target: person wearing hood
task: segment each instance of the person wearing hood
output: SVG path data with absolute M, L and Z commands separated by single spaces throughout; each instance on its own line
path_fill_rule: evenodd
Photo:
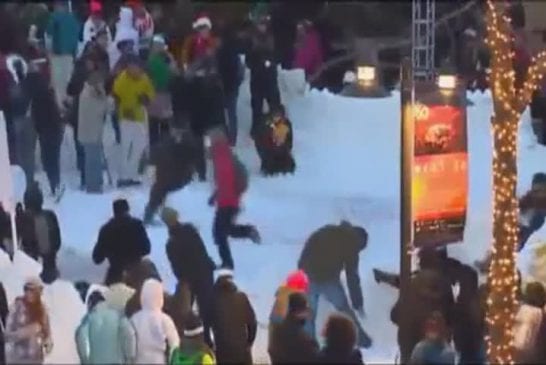
M 113 205 L 114 217 L 101 228 L 98 239 L 93 251 L 93 261 L 98 265 L 107 259 L 110 265 L 105 278 L 105 285 L 109 285 L 114 282 L 119 282 L 122 278 L 123 273 L 128 267 L 141 261 L 142 258 L 150 253 L 150 242 L 145 228 L 140 220 L 131 216 L 129 212 L 129 203 L 125 200 L 122 199 L 114 201 Z
M 97 34 L 101 31 L 105 31 L 107 35 L 107 41 L 109 45 L 112 40 L 111 33 L 109 28 L 103 17 L 103 8 L 101 3 L 97 0 L 92 0 L 89 5 L 90 9 L 90 14 L 88 18 L 84 24 L 83 31 L 83 39 L 84 47 L 89 42 L 94 41 Z
M 308 322 L 306 328 L 310 335 L 315 339 L 315 322 L 317 313 L 319 296 L 323 296 L 339 311 L 348 315 L 354 322 L 358 329 L 358 347 L 370 348 L 372 340 L 362 327 L 355 313 L 350 306 L 340 280 L 340 272 L 344 269 L 353 308 L 363 317 L 364 311 L 364 305 L 358 270 L 360 252 L 366 248 L 368 241 L 368 233 L 364 228 L 352 225 L 348 222 L 344 221 L 337 225 L 327 225 L 311 234 L 302 251 L 297 267 L 306 273 L 310 281 L 308 297 L 311 310 L 311 318 Z
M 103 295 L 100 291 L 93 291 L 87 298 L 88 313 L 84 317 L 81 322 L 76 331 L 76 344 L 79 357 L 82 364 L 127 364 L 132 362 L 136 355 L 136 338 L 134 330 L 130 322 L 123 314 L 123 313 L 109 307 Z
M 144 282 L 140 298 L 142 309 L 136 313 L 130 318 L 136 332 L 137 342 L 137 352 L 134 364 L 167 364 L 175 348 L 180 347 L 180 339 L 173 321 L 169 316 L 162 311 L 164 303 L 164 296 L 163 286 L 160 281 L 153 279 L 149 279 Z
M 409 364 L 413 365 L 428 364 L 433 364 L 456 365 L 456 353 L 449 343 L 449 329 L 441 312 L 435 311 L 427 319 L 424 325 L 424 337 L 415 347 L 412 352 Z
M 120 178 L 118 181 L 118 187 L 123 187 L 141 185 L 139 170 L 141 159 L 149 144 L 148 137 L 148 117 L 146 109 L 155 96 L 155 91 L 151 81 L 147 74 L 145 73 L 138 56 L 132 56 L 128 62 L 127 68 L 118 75 L 113 83 L 112 93 L 116 103 L 121 133 L 121 144 L 122 156 Z
M 213 225 L 213 235 L 215 243 L 218 247 L 219 252 L 222 262 L 221 266 L 230 269 L 234 269 L 234 264 L 228 240 L 228 237 L 240 238 L 247 238 L 258 244 L 260 241 L 260 236 L 258 231 L 255 226 L 236 224 L 235 221 L 240 211 L 240 200 L 242 195 L 246 190 L 248 186 L 248 173 L 243 165 L 233 153 L 230 148 L 229 143 L 222 129 L 216 128 L 209 131 L 209 136 L 211 144 L 210 149 L 213 163 L 215 184 L 215 190 L 209 200 L 210 205 L 216 203 L 217 209 Z
M 227 363 L 252 364 L 252 347 L 256 337 L 257 331 L 257 319 L 253 308 L 246 294 L 238 289 L 233 280 L 233 271 L 226 269 L 218 270 L 218 277 L 214 286 L 213 313 L 213 327 L 217 361 L 221 364 Z
M 125 308 L 128 302 L 135 294 L 136 290 L 128 286 L 124 282 L 120 281 L 121 282 L 112 283 L 103 294 L 106 302 L 110 308 L 114 309 L 124 314 L 125 312 Z
M 310 310 L 306 296 L 302 293 L 296 292 L 289 296 L 287 315 L 275 332 L 270 334 L 274 338 L 270 338 L 269 342 L 275 345 L 269 349 L 271 364 L 317 363 L 319 348 L 317 341 L 306 332 L 304 328 L 310 314 Z
M 206 343 L 204 337 L 204 327 L 199 317 L 194 312 L 190 312 L 186 321 L 185 327 L 183 331 L 183 337 L 179 348 L 175 349 L 172 355 L 170 363 L 172 365 L 214 365 L 216 362 L 214 353 Z
M 63 0 L 56 0 L 54 11 L 50 17 L 46 31 L 51 40 L 51 54 L 52 80 L 57 102 L 59 108 L 62 108 L 66 95 L 67 86 L 73 69 L 74 57 L 76 54 L 80 29 L 80 24 L 74 14 L 68 10 L 67 1 Z
M 34 183 L 27 188 L 27 190 L 24 195 L 24 200 L 25 210 L 16 216 L 17 227 L 20 237 L 23 251 L 36 260 L 42 259 L 43 270 L 41 274 L 42 280 L 47 283 L 53 282 L 59 275 L 57 267 L 57 254 L 61 246 L 61 233 L 56 214 L 52 211 L 43 209 L 43 196 L 38 183 Z
M 153 154 L 153 160 L 155 163 L 155 180 L 151 188 L 148 203 L 145 209 L 144 218 L 144 224 L 148 225 L 152 223 L 154 216 L 159 207 L 163 205 L 168 195 L 173 192 L 182 189 L 191 182 L 195 171 L 196 150 L 195 141 L 189 130 L 185 129 L 173 128 L 168 137 L 158 144 Z
M 120 7 L 119 14 L 119 20 L 116 24 L 115 36 L 110 48 L 110 62 L 112 66 L 116 65 L 121 56 L 121 51 L 119 47 L 120 43 L 121 42 L 125 41 L 131 44 L 131 54 L 138 55 L 137 49 L 139 42 L 139 35 L 133 24 L 133 13 L 130 7 Z
M 356 348 L 357 332 L 356 328 L 352 320 L 343 314 L 334 314 L 329 316 L 323 331 L 323 335 L 326 341 L 325 345 L 320 351 L 318 363 L 327 364 L 337 363 L 340 364 L 363 364 L 361 352 Z
M 288 304 L 289 298 L 292 293 L 301 293 L 306 294 L 309 286 L 309 281 L 307 275 L 300 269 L 289 274 L 286 280 L 277 290 L 275 296 L 275 301 L 271 310 L 269 318 L 269 340 L 273 340 L 277 337 L 275 333 L 276 330 L 286 317 L 288 309 Z M 268 346 L 268 350 L 271 355 L 271 349 L 275 348 L 275 343 L 269 342 Z
M 6 359 L 8 364 L 43 364 L 45 355 L 51 353 L 53 346 L 51 335 L 50 321 L 47 309 L 42 301 L 43 283 L 39 278 L 32 277 L 26 280 L 23 288 L 24 294 L 16 298 L 13 304 L 10 308 L 5 327 L 5 347 Z
M 187 283 L 192 297 L 196 299 L 202 319 L 204 323 L 204 335 L 207 343 L 212 347 L 212 340 L 210 335 L 211 319 L 211 309 L 213 294 L 213 287 L 214 281 L 213 272 L 215 268 L 215 264 L 208 254 L 204 243 L 197 229 L 191 224 L 187 223 L 183 224 L 178 221 L 178 212 L 171 208 L 165 208 L 162 213 L 162 218 L 169 230 L 169 239 L 166 246 L 166 252 L 173 272 L 179 283 Z

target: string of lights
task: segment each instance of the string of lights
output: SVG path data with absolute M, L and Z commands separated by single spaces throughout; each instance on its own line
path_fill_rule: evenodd
M 514 364 L 513 324 L 517 305 L 518 280 L 516 264 L 516 257 L 518 241 L 518 225 L 519 207 L 516 193 L 517 181 L 517 135 L 521 115 L 531 100 L 533 92 L 539 85 L 546 70 L 546 52 L 542 52 L 534 58 L 528 70 L 526 80 L 520 88 L 515 87 L 516 76 L 513 63 L 515 55 L 513 49 L 514 42 L 509 19 L 502 12 L 503 3 L 487 0 L 488 7 L 486 16 L 487 32 L 486 42 L 491 53 L 491 69 L 488 76 L 493 98 L 493 113 L 491 120 L 493 139 L 493 237 L 492 258 L 488 274 L 488 293 L 486 321 L 488 325 L 488 332 L 485 338 L 489 363 Z

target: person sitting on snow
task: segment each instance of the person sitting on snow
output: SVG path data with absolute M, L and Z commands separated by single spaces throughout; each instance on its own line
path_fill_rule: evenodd
M 308 295 L 311 312 L 311 317 L 306 326 L 306 330 L 315 339 L 315 322 L 317 314 L 319 296 L 323 295 L 338 310 L 348 315 L 354 322 L 358 329 L 358 341 L 359 347 L 370 348 L 372 340 L 362 327 L 355 313 L 350 306 L 340 280 L 341 271 L 345 270 L 351 301 L 354 309 L 362 316 L 364 315 L 364 304 L 358 271 L 359 261 L 359 253 L 366 248 L 368 241 L 368 233 L 364 228 L 353 225 L 343 220 L 339 225 L 327 225 L 314 232 L 306 242 L 298 262 L 298 267 L 306 273 L 310 282 Z
M 150 191 L 148 203 L 145 209 L 144 220 L 144 224 L 148 225 L 152 223 L 154 216 L 159 207 L 164 204 L 166 198 L 169 194 L 178 190 L 182 189 L 192 181 L 193 175 L 195 170 L 196 152 L 195 140 L 189 131 L 185 129 L 172 128 L 169 136 L 157 146 L 154 152 L 155 172 L 155 180 Z
M 253 364 L 251 350 L 257 334 L 257 321 L 255 312 L 246 294 L 238 289 L 233 280 L 233 271 L 226 269 L 218 270 L 218 277 L 214 286 L 213 313 L 213 325 L 217 359 L 219 364 Z
M 261 171 L 265 176 L 274 175 L 280 173 L 294 173 L 296 166 L 294 159 L 291 152 L 293 143 L 292 125 L 290 121 L 286 116 L 284 107 L 281 105 L 266 116 L 264 121 L 260 126 L 256 134 L 255 143 L 258 154 L 261 160 Z
M 92 257 L 95 264 L 100 265 L 106 258 L 110 265 L 105 278 L 105 285 L 109 285 L 114 282 L 119 282 L 123 276 L 123 272 L 133 264 L 140 262 L 142 258 L 150 253 L 150 242 L 146 231 L 141 221 L 133 217 L 129 213 L 129 205 L 127 201 L 123 199 L 118 199 L 113 204 L 114 217 L 100 229 L 98 240 L 94 248 Z
M 213 226 L 213 234 L 215 243 L 218 247 L 219 252 L 222 262 L 222 267 L 231 269 L 235 268 L 228 240 L 228 237 L 242 238 L 249 238 L 255 243 L 260 243 L 260 238 L 259 233 L 255 227 L 251 225 L 244 225 L 236 224 L 235 221 L 240 211 L 240 202 L 242 194 L 246 191 L 248 184 L 248 174 L 244 166 L 232 152 L 227 138 L 222 128 L 215 128 L 209 131 L 209 136 L 211 143 L 210 149 L 214 168 L 215 191 L 209 201 L 210 205 L 216 203 L 217 209 Z
M 48 284 L 52 282 L 58 277 L 59 273 L 57 267 L 57 254 L 61 246 L 61 235 L 57 217 L 53 211 L 43 209 L 43 195 L 38 184 L 34 183 L 26 189 L 24 196 L 25 211 L 18 214 L 16 219 L 22 247 L 26 254 L 35 259 L 42 258 L 43 270 L 41 274 L 41 279 Z

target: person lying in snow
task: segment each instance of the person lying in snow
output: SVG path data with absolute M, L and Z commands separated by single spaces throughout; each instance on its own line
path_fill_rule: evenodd
M 284 107 L 281 105 L 266 116 L 256 132 L 255 143 L 256 149 L 261 160 L 261 172 L 267 176 L 282 173 L 294 173 L 296 166 L 292 153 L 293 139 L 292 124 L 286 115 Z
M 520 212 L 518 221 L 519 229 L 518 252 L 522 250 L 533 233 L 537 231 L 543 226 L 546 219 L 546 173 L 537 173 L 533 176 L 531 188 L 519 201 Z M 491 258 L 491 252 L 489 252 L 484 260 L 475 262 L 475 266 L 483 273 L 488 269 Z

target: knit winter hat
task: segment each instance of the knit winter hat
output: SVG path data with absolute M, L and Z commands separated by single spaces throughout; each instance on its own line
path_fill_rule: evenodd
M 183 333 L 184 337 L 192 338 L 193 337 L 203 334 L 204 330 L 204 328 L 201 320 L 193 311 L 188 314 L 188 315 L 186 319 L 185 327 Z
M 291 289 L 301 292 L 307 292 L 309 286 L 309 282 L 308 278 L 306 274 L 303 270 L 298 270 L 289 274 L 289 275 L 286 281 L 286 286 Z
M 98 14 L 102 12 L 102 4 L 98 1 L 91 1 L 90 4 L 90 13 L 93 14 Z
M 201 28 L 205 28 L 212 29 L 212 23 L 209 17 L 205 14 L 201 14 L 196 17 L 196 19 L 192 25 L 193 29 L 196 30 Z
M 165 207 L 162 211 L 161 214 L 162 221 L 168 226 L 170 226 L 174 224 L 178 221 L 179 216 L 178 212 L 174 209 L 169 207 Z
M 126 199 L 118 199 L 113 202 L 113 211 L 115 216 L 118 216 L 126 214 L 129 212 L 129 205 Z

